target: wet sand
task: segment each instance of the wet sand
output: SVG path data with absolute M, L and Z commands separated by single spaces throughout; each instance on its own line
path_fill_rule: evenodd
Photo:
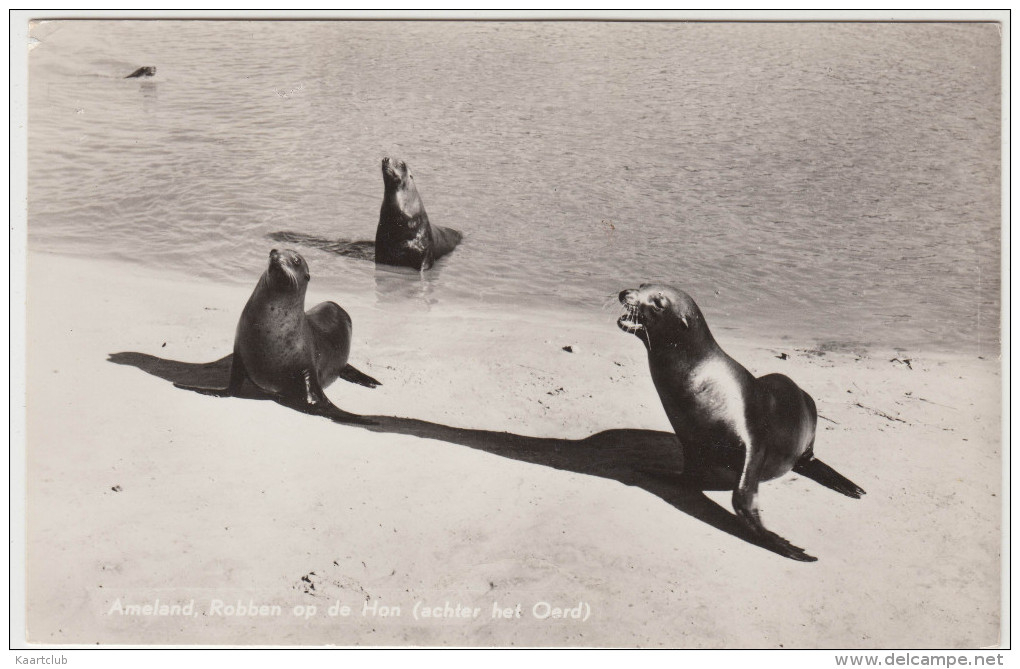
M 821 415 L 816 454 L 869 492 L 862 500 L 848 499 L 795 474 L 763 485 L 760 496 L 765 525 L 820 559 L 812 564 L 795 563 L 754 544 L 732 516 L 728 493 L 686 490 L 676 484 L 679 454 L 648 373 L 642 344 L 613 325 L 617 312 L 479 312 L 355 294 L 320 294 L 311 284 L 307 306 L 331 298 L 345 307 L 355 320 L 351 362 L 384 384 L 374 390 L 339 381 L 326 392 L 342 409 L 377 417 L 369 430 L 301 414 L 269 401 L 209 397 L 177 389 L 170 381 L 216 384 L 225 380 L 236 320 L 251 290 L 127 264 L 32 253 L 28 275 L 27 638 L 37 643 L 297 645 L 962 648 L 994 645 L 999 639 L 1001 514 L 1001 377 L 999 360 L 919 351 L 819 350 L 813 341 L 754 343 L 715 333 L 724 348 L 756 374 L 786 372 L 815 398 Z M 154 616 L 121 613 L 135 605 L 153 605 Z M 158 615 L 163 605 L 180 606 L 180 615 Z

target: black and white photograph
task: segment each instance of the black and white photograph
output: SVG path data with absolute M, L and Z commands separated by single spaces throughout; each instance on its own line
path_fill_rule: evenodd
M 854 12 L 815 12 L 809 20 L 632 14 L 364 16 L 110 13 L 25 19 L 25 140 L 23 220 L 12 219 L 12 263 L 23 275 L 24 389 L 11 403 L 25 430 L 12 444 L 12 500 L 24 532 L 12 534 L 12 576 L 24 591 L 13 641 L 31 647 L 285 647 L 969 650 L 1009 648 L 1004 529 L 1008 530 L 1003 318 L 1008 259 L 1003 227 L 1009 11 L 855 17 Z

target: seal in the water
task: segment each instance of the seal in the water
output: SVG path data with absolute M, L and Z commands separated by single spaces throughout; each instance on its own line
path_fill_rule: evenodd
M 156 74 L 156 67 L 152 66 L 144 66 L 140 67 L 130 74 L 124 78 L 130 78 L 151 77 Z
M 431 225 L 409 169 L 404 161 L 394 161 L 387 157 L 382 160 L 382 171 L 385 189 L 375 241 L 375 263 L 410 267 L 422 270 L 430 268 L 437 259 L 453 250 L 462 238 L 461 233 L 455 230 Z
M 349 423 L 372 423 L 362 417 L 340 410 L 324 394 L 323 389 L 338 378 L 369 387 L 378 386 L 379 382 L 348 364 L 353 323 L 345 310 L 333 302 L 323 302 L 306 313 L 303 307 L 310 275 L 306 262 L 297 252 L 272 249 L 269 264 L 244 308 L 237 326 L 229 381 L 226 388 L 218 389 L 175 384 L 179 387 L 215 396 L 235 396 L 246 379 L 285 404 L 306 412 Z
M 813 452 L 817 415 L 814 400 L 788 377 L 776 373 L 756 378 L 722 350 L 713 337 L 697 304 L 688 294 L 670 286 L 643 284 L 640 288 L 622 291 L 618 297 L 628 312 L 617 321 L 620 329 L 636 335 L 646 345 L 652 378 L 667 415 L 684 450 L 685 476 L 714 478 L 733 488 L 733 509 L 761 542 L 788 558 L 807 562 L 817 559 L 765 528 L 760 518 L 757 497 L 759 483 L 777 478 L 792 470 L 850 497 L 858 498 L 866 492 L 817 459 Z

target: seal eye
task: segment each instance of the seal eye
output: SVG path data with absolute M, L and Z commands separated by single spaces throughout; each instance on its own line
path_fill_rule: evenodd
M 651 302 L 654 310 L 657 312 L 662 312 L 665 308 L 665 301 L 662 295 L 657 295 L 652 298 Z

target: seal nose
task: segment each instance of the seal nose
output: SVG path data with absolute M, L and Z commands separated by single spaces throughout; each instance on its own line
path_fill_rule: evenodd
M 631 298 L 633 291 L 632 289 L 627 289 L 620 292 L 618 297 L 620 302 L 624 304 L 628 304 L 631 303 Z
M 270 259 L 272 260 L 276 260 L 279 256 L 279 251 L 275 248 L 271 250 L 270 255 Z

